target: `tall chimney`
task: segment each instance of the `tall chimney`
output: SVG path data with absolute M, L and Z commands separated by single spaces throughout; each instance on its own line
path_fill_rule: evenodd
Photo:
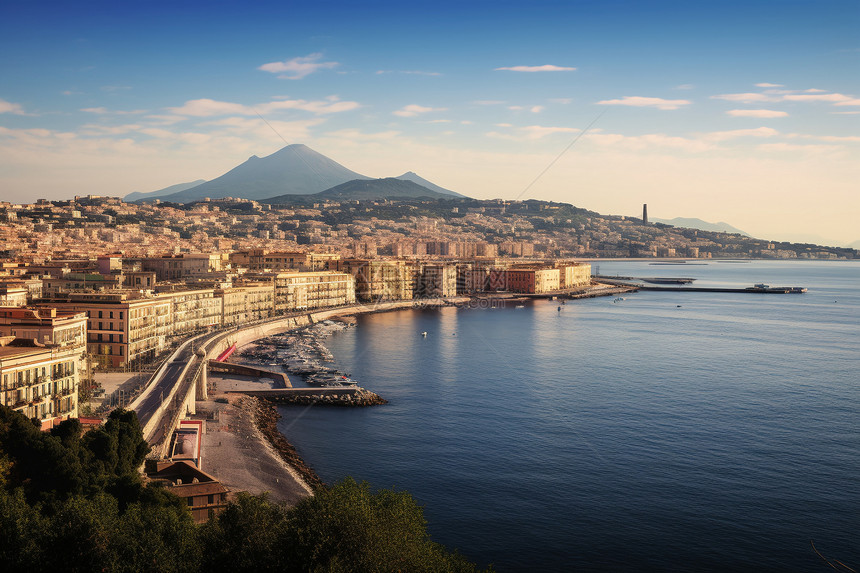
M 642 218 L 643 224 L 647 225 L 648 223 L 647 208 L 647 204 L 643 204 L 643 211 Z

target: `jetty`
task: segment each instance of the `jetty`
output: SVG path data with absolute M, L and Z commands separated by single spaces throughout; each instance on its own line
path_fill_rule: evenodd
M 645 285 L 637 287 L 643 291 L 691 292 L 730 293 L 776 294 L 800 294 L 808 292 L 805 287 L 772 287 L 765 285 L 757 285 L 752 287 L 740 288 L 700 287 L 694 287 L 650 286 Z

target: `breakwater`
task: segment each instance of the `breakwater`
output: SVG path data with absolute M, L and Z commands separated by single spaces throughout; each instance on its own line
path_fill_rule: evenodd
M 375 393 L 360 387 L 352 387 L 348 388 L 296 388 L 261 390 L 242 390 L 228 391 L 228 393 L 238 393 L 257 398 L 281 405 L 313 405 L 347 407 L 362 407 L 385 404 L 389 403 Z

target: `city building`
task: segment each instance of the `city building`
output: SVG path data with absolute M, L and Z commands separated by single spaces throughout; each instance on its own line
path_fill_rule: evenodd
M 40 344 L 31 339 L 24 339 L 3 335 L 0 339 L 0 403 L 17 411 L 29 418 L 36 418 L 46 427 L 50 427 L 54 418 L 64 419 L 78 416 L 77 400 L 82 360 L 81 347 L 73 345 L 60 346 Z
M 337 269 L 351 275 L 355 278 L 356 299 L 363 302 L 374 302 L 392 300 L 409 300 L 413 298 L 415 264 L 406 261 L 398 260 L 345 259 L 337 262 Z

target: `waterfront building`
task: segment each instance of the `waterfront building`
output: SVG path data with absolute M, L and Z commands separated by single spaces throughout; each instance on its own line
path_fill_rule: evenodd
M 457 292 L 457 266 L 454 264 L 425 264 L 421 266 L 420 285 L 416 292 L 421 296 L 426 297 L 449 297 L 456 296 Z
M 530 294 L 543 294 L 560 290 L 560 272 L 558 268 L 548 268 L 536 266 L 519 266 L 503 270 L 499 269 L 491 270 L 488 285 L 488 290 Z
M 413 298 L 414 280 L 414 264 L 402 260 L 345 259 L 337 262 L 337 270 L 351 274 L 355 278 L 356 299 L 363 302 L 373 302 L 391 300 L 409 300 Z
M 274 316 L 275 310 L 275 300 L 274 281 L 238 284 L 228 287 L 220 288 L 215 290 L 215 296 L 222 298 L 222 314 L 221 323 L 224 327 L 242 324 Z
M 269 279 L 273 281 L 274 287 L 275 315 L 279 315 L 295 311 L 316 309 L 325 307 L 351 304 L 355 302 L 355 279 L 351 274 L 332 271 L 320 271 L 316 272 L 286 272 L 274 274 L 263 274 L 249 275 L 249 278 L 261 280 Z
M 559 270 L 560 275 L 559 279 L 560 283 L 559 288 L 564 289 L 568 289 L 591 285 L 591 265 L 587 263 L 563 262 L 556 265 Z
M 222 299 L 215 296 L 215 290 L 211 288 L 199 289 L 189 289 L 184 285 L 179 286 L 168 285 L 157 287 L 158 298 L 171 301 L 171 335 L 176 336 L 199 332 L 214 327 L 220 326 L 222 313 Z M 163 291 L 168 288 L 177 290 Z

